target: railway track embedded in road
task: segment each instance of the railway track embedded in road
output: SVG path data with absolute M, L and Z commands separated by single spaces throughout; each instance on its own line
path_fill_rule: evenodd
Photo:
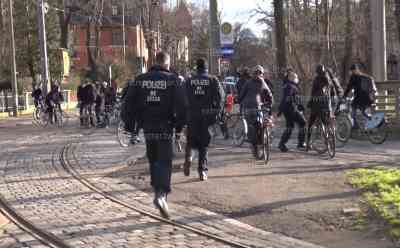
M 53 248 L 74 248 L 69 245 L 54 235 L 38 227 L 34 224 L 22 216 L 8 204 L 6 200 L 0 195 L 0 211 L 6 218 L 17 226 L 22 230 L 30 235 L 36 239 L 44 245 Z
M 223 244 L 238 248 L 250 248 L 254 246 L 246 245 L 233 240 L 227 239 L 213 234 L 197 228 L 192 227 L 186 224 L 181 223 L 176 221 L 165 219 L 149 211 L 145 210 L 133 205 L 126 202 L 113 196 L 109 193 L 103 190 L 92 183 L 87 179 L 81 176 L 81 174 L 72 166 L 71 161 L 68 156 L 68 152 L 73 144 L 72 143 L 65 146 L 62 150 L 59 158 L 62 166 L 65 171 L 82 184 L 86 187 L 92 191 L 101 195 L 112 202 L 124 207 L 161 222 L 178 228 L 183 229 L 203 237 L 214 240 Z M 80 163 L 75 157 L 75 161 L 78 165 Z

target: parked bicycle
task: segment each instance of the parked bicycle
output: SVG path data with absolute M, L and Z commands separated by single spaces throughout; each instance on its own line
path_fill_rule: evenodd
M 386 140 L 388 136 L 387 122 L 385 116 L 384 112 L 377 112 L 370 114 L 366 113 L 368 112 L 363 113 L 361 118 L 356 118 L 353 122 L 352 114 L 351 99 L 347 99 L 342 103 L 341 103 L 338 110 L 336 114 L 337 118 L 337 139 L 341 142 L 345 144 L 349 141 L 354 131 L 362 135 L 367 136 L 368 140 L 373 144 L 383 144 Z M 359 129 L 354 129 L 355 125 Z

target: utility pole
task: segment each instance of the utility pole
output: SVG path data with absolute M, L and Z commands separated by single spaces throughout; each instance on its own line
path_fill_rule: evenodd
M 10 23 L 11 49 L 12 53 L 11 74 L 12 87 L 13 101 L 13 116 L 16 117 L 18 116 L 18 105 L 19 107 L 18 100 L 18 90 L 16 73 L 16 60 L 15 41 L 14 32 L 13 11 L 13 0 L 9 0 L 9 9 Z
M 220 46 L 220 27 L 218 17 L 218 7 L 217 0 L 210 0 L 209 4 L 210 8 L 210 43 L 209 47 L 210 51 L 209 64 L 209 69 L 211 74 L 218 75 L 219 73 L 219 68 L 218 59 L 219 55 L 218 53 Z
M 50 90 L 50 83 L 49 66 L 48 62 L 47 45 L 46 31 L 45 24 L 45 15 L 44 0 L 37 0 L 38 10 L 39 37 L 41 56 L 41 61 L 42 67 L 41 65 L 42 73 L 42 81 L 45 85 L 42 85 L 44 93 L 47 94 Z
M 386 41 L 386 21 L 385 4 L 385 0 L 370 0 L 370 4 L 372 27 L 372 67 L 373 75 L 377 81 L 381 82 L 387 80 L 387 64 Z
M 122 7 L 122 15 L 123 13 L 122 20 L 123 37 L 123 63 L 125 66 L 126 62 L 126 39 L 125 22 L 125 1 L 123 0 Z

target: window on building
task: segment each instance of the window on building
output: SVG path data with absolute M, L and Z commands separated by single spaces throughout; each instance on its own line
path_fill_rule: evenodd
M 122 30 L 117 30 L 112 32 L 112 45 L 115 46 L 122 46 L 123 44 L 123 39 Z
M 118 14 L 118 6 L 116 5 L 112 5 L 111 7 L 112 11 L 112 15 L 115 16 L 119 15 Z

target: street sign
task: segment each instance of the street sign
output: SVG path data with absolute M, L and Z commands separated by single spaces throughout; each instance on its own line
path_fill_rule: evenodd
M 227 46 L 232 46 L 234 42 L 233 27 L 231 23 L 226 22 L 221 25 L 220 35 L 221 39 L 221 45 L 224 46 L 229 45 Z
M 224 56 L 229 55 L 233 55 L 234 53 L 234 48 L 232 47 L 222 47 L 220 51 L 220 54 Z

